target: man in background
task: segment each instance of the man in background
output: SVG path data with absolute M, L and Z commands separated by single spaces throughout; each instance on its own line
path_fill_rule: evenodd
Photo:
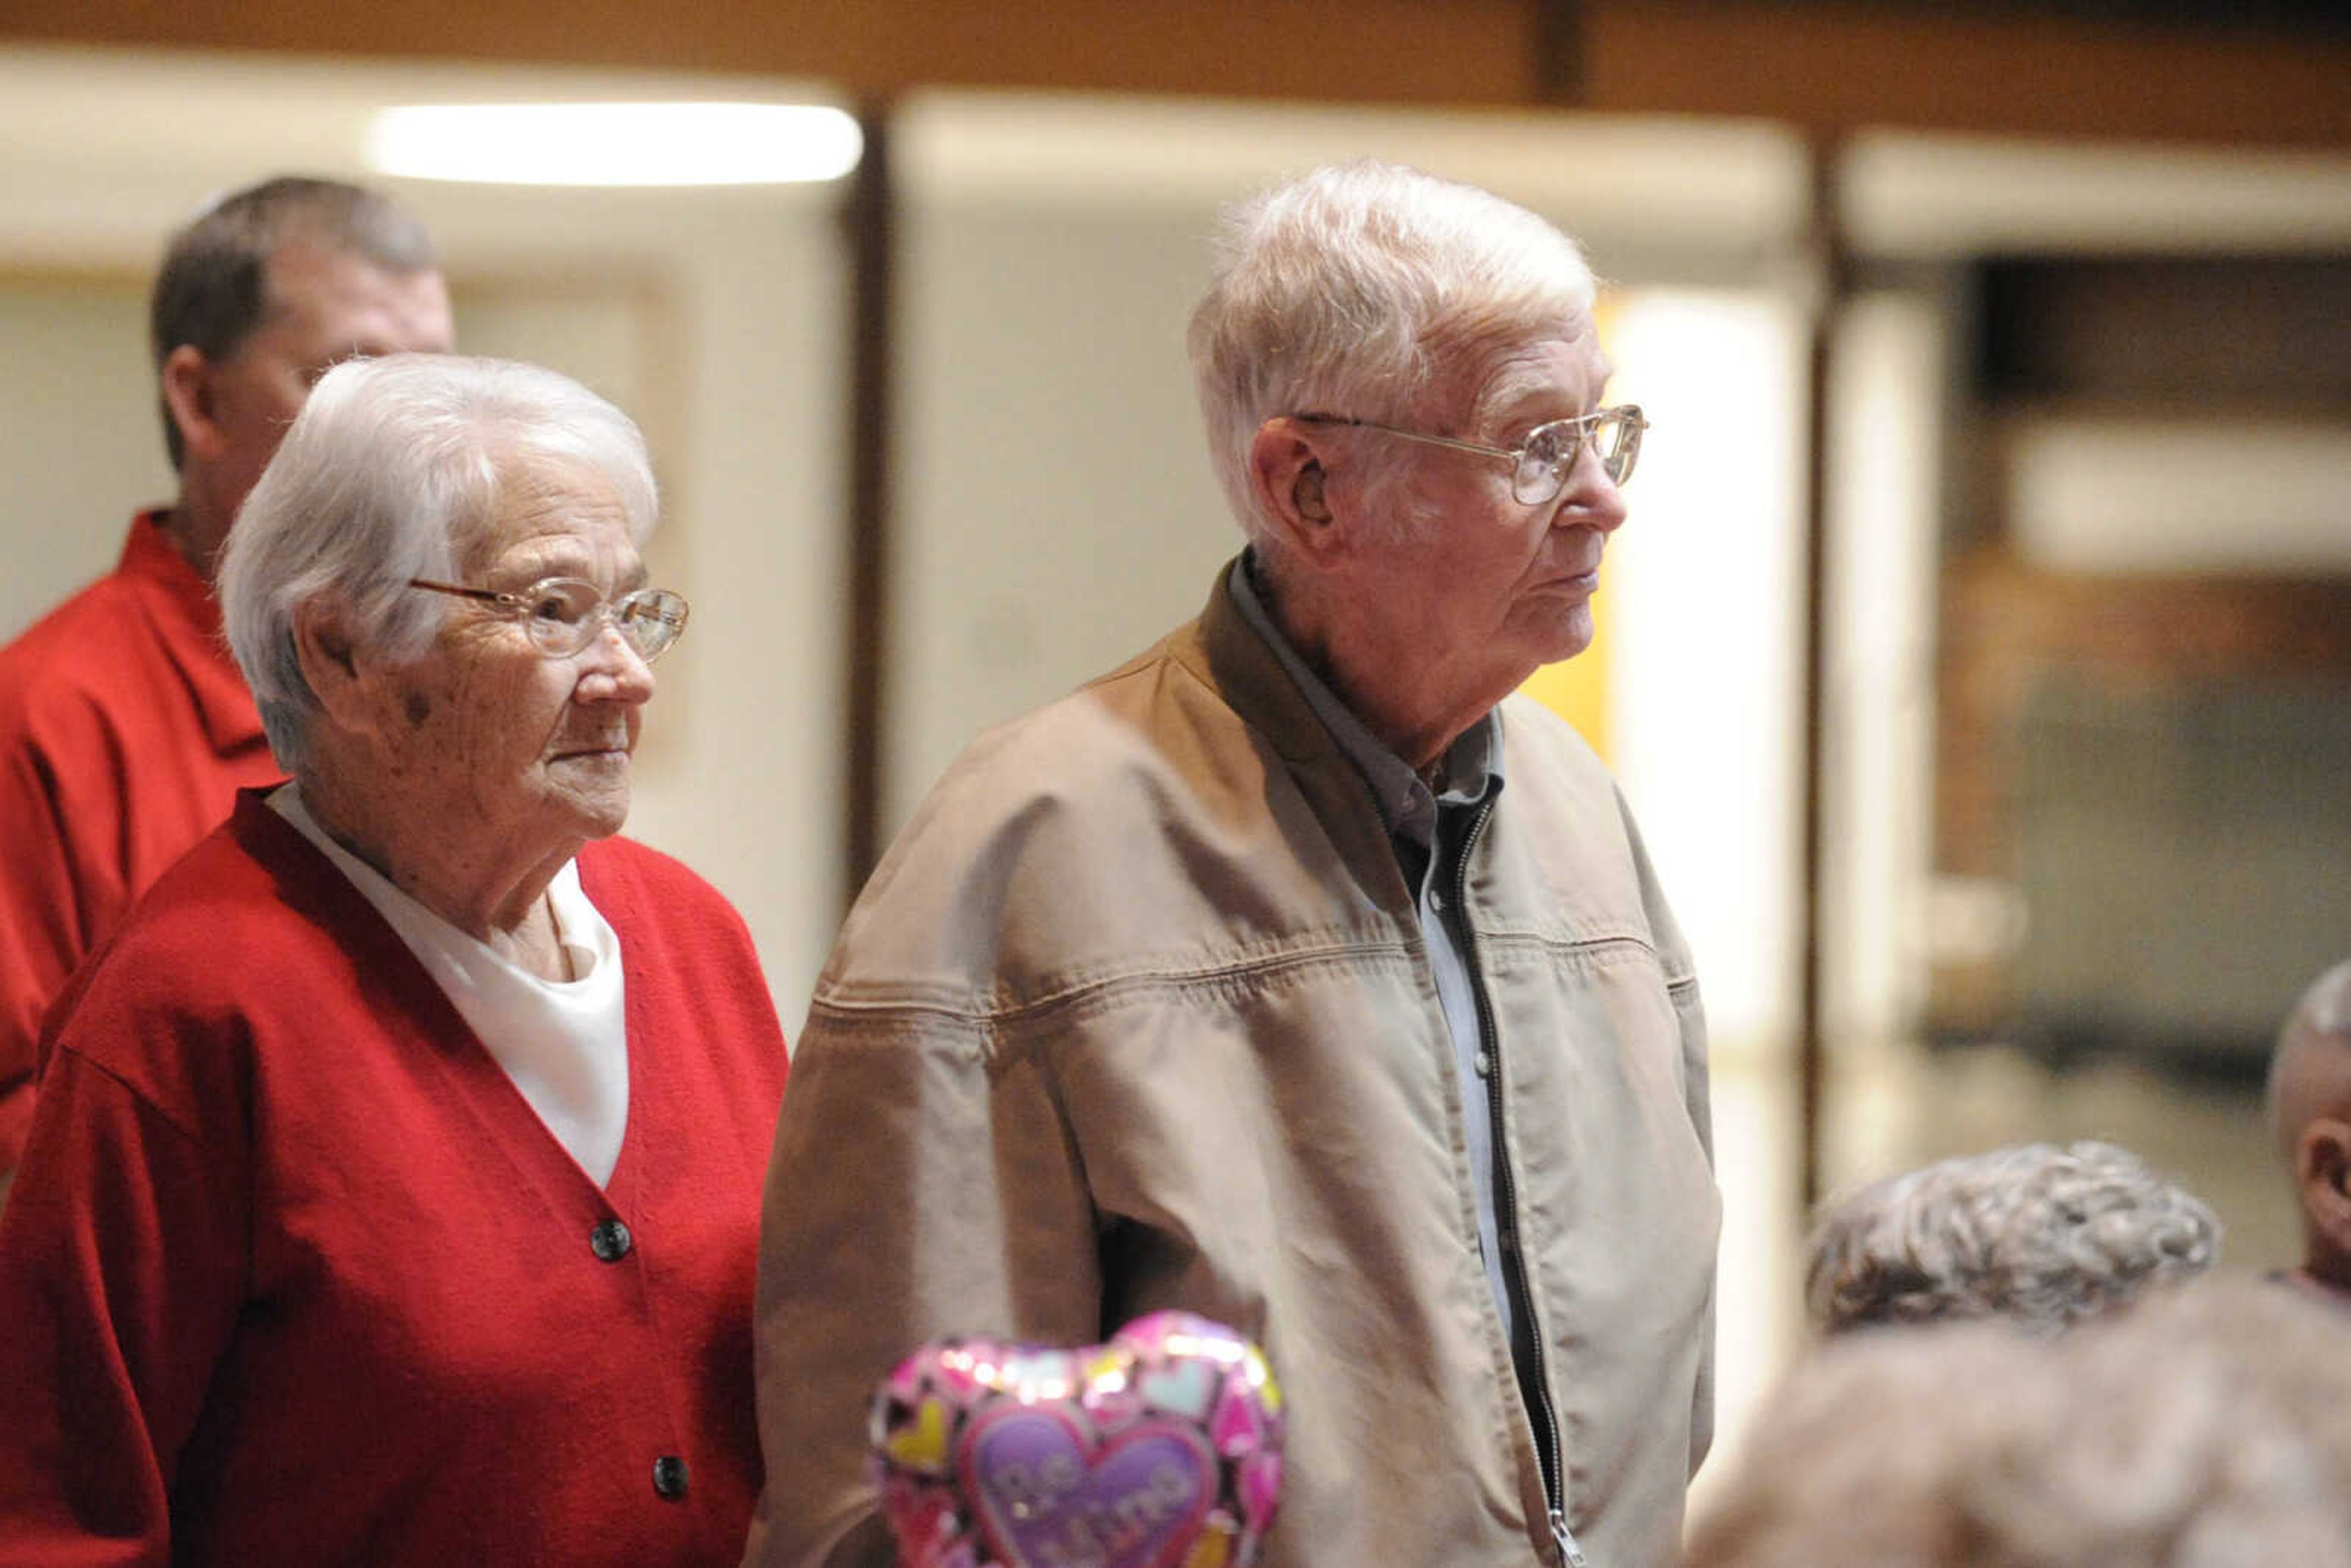
M 211 584 L 214 564 L 244 501 L 317 379 L 335 361 L 358 355 L 449 350 L 453 334 L 449 300 L 429 232 L 380 193 L 336 182 L 280 176 L 220 198 L 170 240 L 151 298 L 151 327 L 165 442 L 181 486 L 173 505 L 137 515 L 117 568 L 55 609 L 0 653 L 0 1197 L 3 1201 L 32 1115 L 37 1042 L 44 1014 L 69 976 L 158 874 L 226 816 L 236 789 L 280 778 L 250 695 L 226 650 Z
M 2304 1261 L 2290 1279 L 2351 1307 L 2351 960 L 2333 967 L 2309 987 L 2282 1029 L 2269 1071 L 2268 1101 L 2275 1137 L 2302 1207 L 2305 1240 Z

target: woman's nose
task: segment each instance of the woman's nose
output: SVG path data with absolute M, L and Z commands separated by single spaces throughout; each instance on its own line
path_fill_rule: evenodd
M 649 661 L 623 632 L 619 622 L 607 612 L 598 632 L 586 651 L 587 660 L 578 686 L 580 700 L 643 703 L 650 700 L 657 685 Z

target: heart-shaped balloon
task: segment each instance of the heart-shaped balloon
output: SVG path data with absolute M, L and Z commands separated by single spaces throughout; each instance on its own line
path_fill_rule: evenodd
M 1065 1351 L 965 1338 L 928 1345 L 901 1364 L 875 1394 L 870 1420 L 873 1471 L 904 1568 L 1251 1568 L 1276 1510 L 1281 1476 L 1282 1399 L 1262 1354 L 1230 1330 L 1191 1314 L 1164 1311 L 1134 1321 L 1102 1345 Z

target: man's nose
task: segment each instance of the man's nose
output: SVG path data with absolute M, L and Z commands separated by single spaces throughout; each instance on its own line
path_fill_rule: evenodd
M 1593 527 L 1609 533 L 1623 526 L 1629 515 L 1622 486 L 1610 477 L 1598 452 L 1587 442 L 1577 454 L 1562 492 L 1557 521 L 1563 525 Z

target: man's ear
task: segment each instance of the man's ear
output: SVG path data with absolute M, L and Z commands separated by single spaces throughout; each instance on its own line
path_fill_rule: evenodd
M 303 676 L 328 721 L 340 728 L 364 732 L 375 728 L 375 685 L 369 677 L 369 662 L 359 653 L 350 629 L 346 607 L 333 599 L 313 599 L 295 610 L 291 634 Z
M 2310 1225 L 2339 1247 L 2351 1252 L 2351 1124 L 2335 1118 L 2319 1117 L 2305 1126 L 2296 1145 L 2296 1176 L 2305 1214 Z
M 221 427 L 215 370 L 201 350 L 186 343 L 173 348 L 163 361 L 160 374 L 161 397 L 180 434 L 182 450 L 187 456 L 208 462 L 216 460 L 226 444 Z
M 1253 436 L 1249 455 L 1249 476 L 1260 515 L 1270 520 L 1290 551 L 1302 560 L 1317 563 L 1331 561 L 1345 548 L 1347 530 L 1329 492 L 1329 476 L 1324 465 L 1325 439 L 1313 426 L 1286 416 L 1265 421 Z

